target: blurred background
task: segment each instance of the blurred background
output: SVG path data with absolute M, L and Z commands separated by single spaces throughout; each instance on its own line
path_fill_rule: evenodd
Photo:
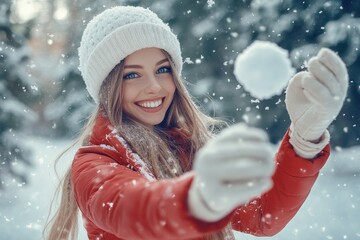
M 21 136 L 37 136 L 46 139 L 72 139 L 79 133 L 87 115 L 92 111 L 94 105 L 87 93 L 79 71 L 77 50 L 84 27 L 93 16 L 107 8 L 117 5 L 130 5 L 148 7 L 173 28 L 182 45 L 182 55 L 185 61 L 183 76 L 190 92 L 208 114 L 234 122 L 244 121 L 251 125 L 265 129 L 269 134 L 274 145 L 280 141 L 290 122 L 284 105 L 284 94 L 265 100 L 259 101 L 250 96 L 238 83 L 233 74 L 233 64 L 236 56 L 255 40 L 263 40 L 272 42 L 289 51 L 293 66 L 299 71 L 306 68 L 306 61 L 318 52 L 320 48 L 327 47 L 337 52 L 346 63 L 350 77 L 350 85 L 344 107 L 338 117 L 330 127 L 332 147 L 338 150 L 360 145 L 360 60 L 359 56 L 360 40 L 360 1 L 350 0 L 305 0 L 301 1 L 289 0 L 196 0 L 190 1 L 168 0 L 96 0 L 0 0 L 0 192 L 5 191 L 10 182 L 14 181 L 26 184 L 28 177 L 27 168 L 33 166 L 34 154 L 31 145 L 22 144 Z

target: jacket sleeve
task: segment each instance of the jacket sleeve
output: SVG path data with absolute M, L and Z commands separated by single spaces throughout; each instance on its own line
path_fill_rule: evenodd
M 187 205 L 187 193 L 193 178 L 193 174 L 186 174 L 181 177 L 167 180 L 151 181 L 147 179 L 140 174 L 122 165 L 116 163 L 110 154 L 106 155 L 100 154 L 88 148 L 84 151 L 78 151 L 72 166 L 72 179 L 73 189 L 78 205 L 84 216 L 101 229 L 123 239 L 188 239 L 203 236 L 208 233 L 220 230 L 230 222 L 230 216 L 218 222 L 212 223 L 207 223 L 199 221 L 189 215 L 189 211 Z
M 292 146 L 289 142 L 289 137 L 287 131 L 276 155 L 277 166 L 273 178 L 273 187 L 259 198 L 255 199 L 246 205 L 239 208 L 233 214 L 232 219 L 233 229 L 236 230 L 258 236 L 271 236 L 282 230 L 286 225 L 295 215 L 306 199 L 319 174 L 319 170 L 323 167 L 330 154 L 330 147 L 328 144 L 321 153 L 314 159 L 310 160 L 299 157 L 294 151 Z

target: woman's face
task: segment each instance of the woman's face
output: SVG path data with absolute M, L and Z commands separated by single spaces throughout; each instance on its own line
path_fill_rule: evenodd
M 172 70 L 169 61 L 164 53 L 159 48 L 146 48 L 137 51 L 128 56 L 124 61 L 123 84 L 122 92 L 123 96 L 122 106 L 125 113 L 140 122 L 146 125 L 153 126 L 162 122 L 169 107 L 172 101 L 176 87 L 173 80 Z

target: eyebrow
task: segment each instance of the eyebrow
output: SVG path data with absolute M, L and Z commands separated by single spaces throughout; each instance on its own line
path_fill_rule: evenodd
M 124 68 L 144 68 L 140 65 L 125 65 Z M 156 67 L 157 66 L 163 63 L 168 62 L 170 61 L 166 58 L 165 58 L 161 60 L 156 63 Z

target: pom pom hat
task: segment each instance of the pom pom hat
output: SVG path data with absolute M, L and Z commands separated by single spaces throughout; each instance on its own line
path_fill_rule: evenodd
M 80 71 L 89 93 L 96 103 L 98 102 L 98 94 L 102 83 L 107 76 L 116 65 L 127 56 L 136 51 L 145 48 L 156 47 L 164 50 L 169 53 L 175 66 L 175 70 L 180 74 L 182 67 L 182 59 L 181 55 L 180 44 L 175 34 L 171 31 L 170 27 L 166 24 L 152 11 L 141 7 L 123 6 L 120 6 L 108 9 L 96 16 L 89 22 L 84 31 L 79 48 Z

